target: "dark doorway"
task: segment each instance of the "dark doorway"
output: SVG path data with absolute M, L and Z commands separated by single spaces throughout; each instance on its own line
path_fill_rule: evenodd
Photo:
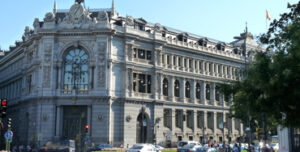
M 86 136 L 84 127 L 87 125 L 87 107 L 85 106 L 64 106 L 63 109 L 63 121 L 62 138 L 65 140 L 75 140 L 76 142 L 76 149 L 81 149 L 83 146 L 83 140 L 85 136 Z
M 144 112 L 143 112 L 139 114 L 137 118 L 137 129 L 136 134 L 137 134 L 136 138 L 136 142 L 139 143 L 146 143 L 148 142 L 147 138 L 148 140 L 148 126 L 149 122 L 148 115 Z

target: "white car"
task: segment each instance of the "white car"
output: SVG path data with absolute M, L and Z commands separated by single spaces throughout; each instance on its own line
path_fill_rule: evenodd
M 135 144 L 137 145 L 133 145 L 130 149 L 126 150 L 126 152 L 162 152 L 153 145 L 151 144 Z
M 179 141 L 177 145 L 177 148 L 181 148 L 185 145 L 200 145 L 201 147 L 201 145 L 199 142 L 195 141 Z

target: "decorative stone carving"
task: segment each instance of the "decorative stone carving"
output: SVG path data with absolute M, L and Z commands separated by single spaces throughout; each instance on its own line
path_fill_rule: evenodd
M 158 23 L 156 23 L 154 27 L 154 30 L 157 31 L 162 31 L 163 29 L 163 27 Z
M 34 30 L 35 29 L 39 29 L 40 28 L 39 19 L 37 18 L 36 17 L 33 23 Z
M 51 22 L 55 21 L 55 17 L 53 13 L 51 12 L 47 13 L 46 14 L 44 20 L 44 22 Z
M 134 21 L 133 17 L 129 16 L 127 16 L 126 19 L 126 24 L 130 26 L 134 26 Z
M 91 18 L 89 13 L 88 12 L 82 5 L 78 4 L 74 4 L 70 9 L 69 13 L 65 16 L 63 20 L 58 20 L 58 26 L 61 28 L 69 29 L 80 28 L 86 29 L 91 28 L 96 25 L 94 23 L 94 22 Z
M 98 15 L 98 21 L 101 22 L 108 22 L 108 15 L 106 11 L 100 11 Z
M 49 66 L 44 66 L 43 75 L 43 79 L 44 79 L 43 83 L 43 87 L 46 88 L 50 88 L 50 81 L 51 71 L 51 67 Z

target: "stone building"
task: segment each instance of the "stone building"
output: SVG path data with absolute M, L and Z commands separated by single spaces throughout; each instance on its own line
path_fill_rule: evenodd
M 57 10 L 55 5 L 53 12 L 46 13 L 44 20 L 34 19 L 33 28 L 26 27 L 22 41 L 17 41 L 4 56 L 0 56 L 0 97 L 8 99 L 8 116 L 13 119 L 14 142 L 25 144 L 38 141 L 42 144 L 49 140 L 60 139 L 75 139 L 79 145 L 86 135 L 92 143 L 110 143 L 116 145 L 131 145 L 135 143 L 150 143 L 155 142 L 168 145 L 175 144 L 181 140 L 193 140 L 203 142 L 214 140 L 218 142 L 232 140 L 244 135 L 243 125 L 236 119 L 230 119 L 228 109 L 232 102 L 226 101 L 220 91 L 220 84 L 228 81 L 241 79 L 241 72 L 249 60 L 249 54 L 259 46 L 250 35 L 244 33 L 232 43 L 227 43 L 170 28 L 162 25 L 149 23 L 142 18 L 134 18 L 130 16 L 122 17 L 115 11 L 114 7 L 107 9 L 87 9 L 80 2 L 73 4 L 69 10 Z M 90 125 L 89 131 L 85 133 L 84 125 Z

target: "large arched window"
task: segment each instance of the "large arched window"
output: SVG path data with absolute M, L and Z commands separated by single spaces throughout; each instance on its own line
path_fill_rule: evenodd
M 186 98 L 190 98 L 190 83 L 187 81 L 185 85 L 185 96 Z
M 87 91 L 88 89 L 88 64 L 89 66 L 88 58 L 88 54 L 81 48 L 71 48 L 66 54 L 64 57 L 64 90 L 70 90 L 74 89 L 78 91 Z
M 210 100 L 210 85 L 208 84 L 206 84 L 206 99 L 209 100 Z
M 168 80 L 165 78 L 163 81 L 163 87 L 162 85 L 163 89 L 163 94 L 164 96 L 168 96 Z
M 174 91 L 175 97 L 180 97 L 180 84 L 178 80 L 175 80 L 174 85 Z
M 196 86 L 196 91 L 195 89 L 196 93 L 196 98 L 199 99 L 201 98 L 201 88 L 199 83 L 197 83 Z

